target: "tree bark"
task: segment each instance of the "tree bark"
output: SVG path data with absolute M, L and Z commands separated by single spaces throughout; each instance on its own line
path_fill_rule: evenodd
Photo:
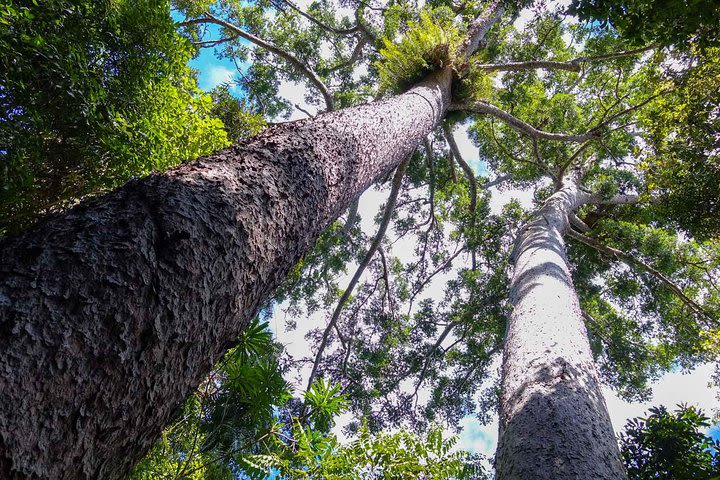
M 496 462 L 497 480 L 614 480 L 627 478 L 601 390 L 578 300 L 567 264 L 563 234 L 568 226 L 568 215 L 576 210 L 589 197 L 568 180 L 545 204 L 520 233 L 513 252 L 514 272 L 511 284 L 510 300 L 514 307 L 506 332 L 502 371 L 502 389 L 500 403 L 500 433 Z
M 443 117 L 449 104 L 451 71 L 439 71 L 402 96 L 277 126 L 247 141 L 171 171 L 143 179 L 46 221 L 19 237 L 0 239 L 0 478 L 111 478 L 122 478 L 147 451 L 181 403 L 229 347 L 294 264 L 310 248 L 323 229 L 346 209 L 354 198 L 411 153 Z

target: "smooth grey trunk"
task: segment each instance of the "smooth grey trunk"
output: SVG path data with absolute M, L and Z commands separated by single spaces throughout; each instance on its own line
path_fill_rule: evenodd
M 63 215 L 46 220 L 22 236 L 0 240 L 0 478 L 114 479 L 123 477 L 146 452 L 187 395 L 199 384 L 295 263 L 308 250 L 325 227 L 345 210 L 353 199 L 412 152 L 443 117 L 449 104 L 451 71 L 438 72 L 405 94 L 386 100 L 276 126 L 247 141 L 171 171 L 131 183 L 113 193 L 85 203 Z
M 514 307 L 507 329 L 503 356 L 499 443 L 496 458 L 496 473 L 498 480 L 615 480 L 627 478 L 601 390 L 582 315 L 567 263 L 563 234 L 568 226 L 568 216 L 590 197 L 579 190 L 574 182 L 568 180 L 544 205 L 520 233 L 513 252 L 514 272 L 511 284 L 510 299 Z

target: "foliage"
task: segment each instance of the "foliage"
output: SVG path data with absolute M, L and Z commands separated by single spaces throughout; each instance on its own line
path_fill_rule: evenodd
M 441 427 L 432 427 L 426 435 L 419 435 L 403 430 L 393 433 L 372 434 L 365 423 L 361 426 L 355 438 L 347 444 L 340 444 L 334 436 L 324 436 L 315 431 L 302 428 L 300 424 L 295 424 L 292 430 L 294 442 L 291 453 L 284 442 L 278 453 L 252 456 L 246 459 L 246 463 L 255 467 L 248 471 L 250 478 L 261 480 L 270 468 L 276 469 L 280 478 L 291 480 L 309 479 L 328 480 L 411 479 L 426 480 L 481 479 L 488 478 L 480 464 L 480 457 L 452 451 L 457 437 L 444 438 Z
M 720 442 L 702 432 L 710 426 L 709 419 L 693 407 L 681 406 L 673 412 L 669 412 L 664 406 L 650 408 L 650 415 L 645 418 L 636 418 L 629 421 L 620 437 L 621 451 L 630 480 L 714 480 L 720 477 Z
M 516 201 L 497 209 L 483 187 L 491 177 L 510 176 L 505 185 L 534 190 L 536 206 L 550 195 L 568 172 L 580 171 L 582 188 L 606 200 L 616 194 L 639 194 L 641 202 L 626 206 L 588 205 L 575 212 L 588 227 L 587 237 L 628 255 L 624 259 L 568 239 L 568 256 L 602 379 L 628 399 L 648 396 L 650 382 L 669 369 L 690 368 L 717 355 L 715 323 L 720 305 L 716 281 L 720 258 L 712 234 L 712 213 L 700 211 L 715 190 L 705 189 L 693 209 L 681 205 L 683 196 L 701 181 L 677 182 L 673 175 L 686 169 L 712 186 L 712 164 L 707 164 L 715 137 L 702 134 L 715 130 L 713 50 L 704 47 L 657 49 L 616 56 L 641 41 L 595 22 L 573 24 L 539 4 L 523 29 L 496 25 L 480 51 L 464 66 L 456 58 L 467 24 L 486 8 L 486 2 L 433 1 L 421 8 L 411 2 L 376 3 L 317 1 L 302 9 L 288 2 L 210 3 L 205 0 L 182 0 L 174 4 L 191 19 L 207 11 L 273 44 L 269 50 L 237 38 L 230 28 L 211 29 L 195 24 L 182 28 L 187 38 L 215 46 L 217 55 L 234 60 L 241 68 L 243 99 L 239 105 L 224 88 L 214 92 L 219 116 L 238 111 L 236 129 L 246 132 L 256 115 L 271 119 L 287 115 L 293 106 L 278 94 L 288 81 L 307 85 L 305 102 L 319 111 L 328 108 L 317 82 L 328 89 L 337 109 L 406 89 L 432 71 L 449 66 L 455 69 L 453 99 L 489 102 L 540 131 L 580 135 L 594 133 L 587 142 L 558 141 L 532 136 L 498 117 L 473 115 L 471 133 L 484 163 L 469 165 L 449 150 L 447 139 L 436 131 L 410 160 L 399 198 L 391 213 L 393 227 L 342 309 L 334 329 L 311 328 L 305 336 L 315 350 L 326 334 L 329 341 L 319 357 L 316 380 L 303 395 L 276 408 L 272 423 L 256 436 L 255 446 L 231 458 L 250 477 L 263 478 L 270 469 L 286 478 L 344 478 L 418 475 L 405 460 L 419 442 L 427 452 L 438 422 L 454 427 L 468 414 L 488 421 L 497 406 L 496 368 L 510 309 L 507 298 L 513 239 L 529 214 Z M 308 316 L 332 309 L 342 293 L 350 264 L 362 262 L 373 236 L 351 215 L 332 224 L 294 269 L 274 299 L 285 307 L 287 330 L 300 329 Z M 482 65 L 541 60 L 568 62 L 572 68 L 490 72 Z M 345 432 L 357 435 L 350 445 L 343 445 L 330 433 L 338 414 L 346 409 L 354 416 Z M 458 475 L 453 458 L 445 457 L 440 478 Z M 291 358 L 287 367 L 300 374 L 313 359 Z M 354 8 L 354 17 L 337 17 L 339 6 Z M 447 119 L 450 129 L 467 115 L 457 113 Z M 676 198 L 676 213 L 668 207 L 670 198 Z M 390 452 L 379 459 L 371 456 L 374 451 Z M 377 182 L 384 190 L 388 177 Z
M 334 424 L 333 416 L 336 414 L 345 410 L 347 406 L 347 401 L 345 397 L 340 394 L 341 386 L 338 384 L 331 385 L 321 377 L 316 380 L 308 391 L 304 394 L 305 404 L 308 410 L 308 418 L 316 430 L 323 433 L 327 433 Z
M 522 30 L 509 25 L 517 11 L 505 15 L 467 65 L 458 65 L 457 53 L 467 26 L 488 3 L 434 0 L 421 8 L 414 2 L 315 1 L 302 10 L 289 1 L 222 2 L 175 0 L 172 6 L 192 21 L 180 28 L 184 39 L 175 34 L 165 7 L 157 17 L 146 15 L 143 2 L 96 2 L 58 13 L 53 0 L 46 7 L 4 7 L 2 21 L 20 35 L 1 39 L 11 52 L 30 52 L 9 67 L 21 65 L 63 31 L 82 41 L 75 56 L 70 40 L 43 82 L 67 82 L 45 101 L 60 118 L 78 118 L 88 143 L 80 149 L 78 128 L 58 132 L 8 103 L 4 116 L 24 121 L 16 130 L 41 132 L 24 149 L 22 163 L 6 151 L 14 185 L 37 185 L 38 192 L 52 190 L 25 173 L 57 179 L 62 165 L 45 162 L 47 138 L 59 138 L 80 152 L 65 182 L 88 178 L 61 198 L 65 204 L 134 176 L 165 167 L 226 141 L 216 116 L 233 142 L 292 112 L 292 103 L 279 95 L 287 85 L 305 84 L 308 113 L 363 103 L 407 88 L 438 68 L 454 67 L 453 99 L 489 102 L 538 131 L 579 135 L 593 133 L 587 141 L 558 141 L 531 134 L 508 121 L 489 115 L 472 115 L 469 128 L 480 155 L 465 162 L 439 130 L 410 159 L 397 203 L 389 206 L 393 224 L 342 311 L 317 364 L 317 380 L 294 399 L 281 374 L 303 373 L 313 359 L 289 357 L 276 345 L 264 324 L 255 321 L 186 405 L 182 414 L 135 473 L 135 478 L 265 478 L 270 471 L 285 478 L 462 478 L 473 458 L 450 451 L 455 440 L 446 438 L 437 424 L 455 427 L 469 414 L 486 421 L 493 415 L 498 398 L 496 369 L 509 313 L 508 288 L 513 240 L 530 213 L 514 200 L 500 209 L 486 188 L 490 179 L 509 178 L 501 185 L 533 191 L 535 207 L 554 192 L 570 172 L 577 172 L 582 189 L 606 200 L 617 194 L 639 195 L 634 205 L 591 204 L 574 212 L 587 228 L 586 237 L 625 256 L 568 239 L 568 257 L 602 379 L 628 398 L 647 397 L 650 382 L 669 369 L 691 367 L 718 356 L 720 246 L 717 242 L 717 49 L 711 46 L 713 29 L 688 21 L 670 41 L 674 47 L 616 56 L 634 45 L 656 40 L 669 27 L 663 16 L 641 27 L 608 17 L 615 29 L 593 22 L 578 26 L 538 4 Z M 332 224 L 294 269 L 273 300 L 285 307 L 287 331 L 303 325 L 310 314 L 321 314 L 337 303 L 352 264 L 362 262 L 374 237 L 352 214 Z M 234 60 L 240 68 L 241 101 L 233 98 L 227 85 L 200 96 L 185 64 L 192 50 L 189 42 L 214 47 L 217 56 Z M 538 61 L 569 62 L 564 69 L 522 69 L 492 74 L 482 65 Z M 339 414 L 346 411 L 353 416 L 346 432 L 356 437 L 343 445 L 331 432 Z M 128 27 L 113 29 L 122 12 L 144 17 L 131 24 L 143 27 L 143 36 Z M 200 19 L 207 11 L 238 28 L 207 27 Z M 325 335 L 321 327 L 310 329 L 306 336 L 314 354 Z M 17 92 L 44 91 L 29 73 Z M 450 132 L 467 114 L 456 113 L 446 119 Z M 2 138 L 22 138 L 4 121 Z M 262 39 L 254 45 L 237 35 L 237 29 Z M 37 33 L 52 16 L 60 26 Z M 207 122 L 193 144 L 197 118 Z M 95 52 L 115 52 L 119 52 L 98 63 Z M 353 8 L 353 15 L 338 18 L 339 8 Z M 377 182 L 382 195 L 388 177 Z M 632 3 L 644 12 L 649 3 Z M 678 43 L 695 34 L 691 45 Z
M 272 335 L 267 328 L 267 324 L 255 319 L 240 336 L 235 347 L 229 351 L 195 393 L 188 399 L 176 421 L 165 429 L 161 439 L 133 471 L 131 478 L 138 480 L 167 478 L 210 479 L 235 479 L 243 470 L 239 463 L 244 456 L 259 453 L 259 438 L 275 424 L 275 410 L 285 404 L 290 398 L 290 388 L 282 376 L 282 369 L 278 364 L 279 348 L 272 340 Z
M 679 226 L 697 238 L 704 239 L 720 236 L 720 176 L 720 138 L 716 132 L 720 131 L 720 48 L 710 48 L 703 52 L 697 52 L 685 60 L 692 66 L 669 79 L 677 87 L 665 95 L 650 109 L 646 111 L 643 119 L 648 132 L 648 147 L 644 166 L 647 171 L 650 190 L 659 196 L 658 206 L 661 214 L 668 216 Z
M 421 11 L 418 21 L 408 21 L 407 28 L 400 42 L 394 42 L 386 38 L 383 40 L 384 46 L 380 51 L 382 60 L 376 64 L 379 74 L 379 83 L 381 90 L 386 91 L 398 92 L 404 90 L 431 72 L 454 64 L 462 38 L 457 27 L 453 23 L 453 13 L 445 7 L 435 9 Z
M 177 34 L 166 3 L 151 0 L 135 1 L 120 0 L 86 1 L 52 0 L 44 1 L 5 0 L 0 7 L 0 155 L 2 166 L 2 188 L 0 195 L 0 234 L 27 226 L 37 215 L 65 208 L 79 199 L 117 186 L 132 178 L 148 174 L 213 151 L 228 144 L 220 122 L 212 117 L 210 97 L 200 93 L 187 63 L 193 52 L 192 47 Z
M 637 44 L 657 43 L 674 46 L 681 49 L 687 48 L 691 43 L 698 43 L 703 46 L 717 45 L 720 40 L 720 10 L 714 0 L 697 0 L 690 2 L 679 0 L 573 0 L 569 12 L 578 16 L 583 20 L 599 22 L 603 25 L 611 25 L 624 37 Z
M 253 112 L 245 99 L 238 99 L 230 93 L 229 85 L 220 85 L 210 92 L 212 99 L 211 115 L 222 122 L 226 133 L 231 142 L 235 143 L 244 138 L 255 135 L 265 128 L 266 122 L 262 115 Z

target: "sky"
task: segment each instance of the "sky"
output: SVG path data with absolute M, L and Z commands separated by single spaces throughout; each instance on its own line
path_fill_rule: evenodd
M 640 403 L 629 403 L 622 400 L 609 388 L 603 388 L 609 413 L 616 433 L 620 431 L 629 419 L 645 415 L 649 406 L 664 405 L 670 409 L 680 404 L 694 405 L 709 415 L 719 407 L 718 390 L 709 386 L 714 365 L 701 365 L 692 372 L 670 372 L 653 385 L 653 396 L 649 401 Z M 209 90 L 224 83 L 231 82 L 237 75 L 235 65 L 227 59 L 218 59 L 211 49 L 203 49 L 199 56 L 191 61 L 191 66 L 197 70 L 200 89 Z M 481 425 L 475 417 L 469 416 L 461 420 L 462 431 L 459 436 L 458 448 L 493 457 L 497 442 L 497 417 L 489 425 Z M 323 313 L 306 320 L 294 332 L 284 332 L 285 323 L 280 305 L 274 318 L 269 321 L 278 339 L 296 359 L 310 354 L 304 335 L 306 331 L 326 321 Z M 376 228 L 373 220 L 379 208 L 387 199 L 388 191 L 371 188 L 361 197 L 360 210 L 364 232 L 374 232 Z M 468 124 L 456 127 L 455 136 L 463 156 L 480 175 L 486 172 L 477 149 L 470 140 L 467 133 Z M 531 206 L 532 192 L 524 191 L 500 191 L 492 189 L 491 210 L 498 212 L 502 206 L 513 198 L 517 199 L 525 206 Z M 305 87 L 289 82 L 282 82 L 279 94 L 289 100 L 291 105 L 299 105 L 311 113 L 316 113 L 316 107 L 305 104 Z M 295 108 L 289 120 L 307 117 L 299 110 Z M 720 439 L 720 424 L 709 430 L 714 437 Z M 518 19 L 520 25 L 528 20 L 528 13 Z M 339 420 L 339 426 L 349 420 L 350 416 L 346 415 Z M 340 284 L 347 284 L 347 280 L 341 279 Z M 236 88 L 234 94 L 242 94 Z M 347 271 L 355 273 L 351 266 Z M 338 427 L 335 432 L 342 434 Z M 298 382 L 299 388 L 303 382 Z

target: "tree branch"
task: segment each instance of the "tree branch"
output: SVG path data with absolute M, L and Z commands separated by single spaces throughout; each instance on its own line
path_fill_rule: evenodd
M 606 198 L 600 195 L 596 194 L 590 194 L 587 199 L 586 203 L 590 204 L 619 205 L 631 204 L 638 203 L 640 199 L 640 196 L 636 194 L 619 194 L 609 198 Z
M 364 47 L 367 43 L 366 39 L 363 37 L 358 39 L 356 44 L 351 55 L 347 61 L 341 63 L 336 65 L 328 70 L 328 72 L 332 72 L 354 65 L 360 59 Z
M 583 64 L 601 61 L 616 58 L 635 55 L 656 48 L 652 45 L 635 49 L 596 56 L 586 57 L 581 57 L 568 61 L 538 60 L 511 62 L 500 64 L 477 64 L 473 66 L 489 72 L 494 71 L 521 71 L 534 69 L 563 70 L 580 72 Z
M 476 224 L 476 213 L 477 195 L 478 191 L 477 182 L 474 171 L 472 169 L 462 157 L 450 127 L 447 123 L 443 123 L 443 132 L 452 154 L 457 160 L 463 171 L 469 183 L 470 203 L 469 207 L 470 213 L 470 232 L 473 232 Z M 477 267 L 476 257 L 474 249 L 471 249 L 472 270 L 475 271 Z
M 482 184 L 481 188 L 484 189 L 488 189 L 492 187 L 496 186 L 509 180 L 512 179 L 512 175 L 508 174 L 507 174 L 496 177 L 495 179 L 494 179 L 483 184 Z
M 314 115 L 313 115 L 307 110 L 302 107 L 298 104 L 294 104 L 294 107 L 304 114 L 309 118 L 314 118 Z
M 356 25 L 347 29 L 339 29 L 326 24 L 312 15 L 302 10 L 289 0 L 281 0 L 289 6 L 299 14 L 311 22 L 325 30 L 331 33 L 344 36 L 351 35 L 359 31 L 358 25 Z
M 686 304 L 694 313 L 703 318 L 706 322 L 712 325 L 716 324 L 700 305 L 686 295 L 680 287 L 662 273 L 647 263 L 634 256 L 612 247 L 607 246 L 592 238 L 571 229 L 567 229 L 568 236 L 586 245 L 591 247 L 607 256 L 616 258 L 629 266 L 634 266 L 653 276 L 675 293 L 682 302 Z
M 568 219 L 571 225 L 575 227 L 579 232 L 586 233 L 590 231 L 590 227 L 581 219 L 574 213 L 570 213 L 568 216 Z
M 476 52 L 485 36 L 490 29 L 500 18 L 504 12 L 505 8 L 503 0 L 491 0 L 482 15 L 475 18 L 468 27 L 467 32 L 467 39 L 462 49 L 464 53 L 464 57 L 468 59 Z
M 628 113 L 630 113 L 641 108 L 653 100 L 668 92 L 668 90 L 663 90 L 649 97 L 640 103 L 627 108 L 615 114 L 614 114 L 591 129 L 590 132 L 594 134 L 604 127 L 608 125 L 618 118 Z
M 321 93 L 325 101 L 327 111 L 334 111 L 334 103 L 332 95 L 324 83 L 312 69 L 296 56 L 272 43 L 243 30 L 239 27 L 231 23 L 217 17 L 207 12 L 204 17 L 195 18 L 176 24 L 179 26 L 185 26 L 209 23 L 218 25 L 233 32 L 238 36 L 284 59 L 305 75 L 308 79 Z
M 383 277 L 385 285 L 386 294 L 388 302 L 388 307 L 393 318 L 395 317 L 395 305 L 392 296 L 392 292 L 390 283 L 389 272 L 385 253 L 383 247 L 379 245 L 378 252 L 381 258 L 383 270 Z
M 418 226 L 423 226 L 428 223 L 430 224 L 430 229 L 434 226 L 435 218 L 435 211 L 434 207 L 435 197 L 435 182 L 434 161 L 434 157 L 431 145 L 426 136 L 423 140 L 423 145 L 426 152 L 426 159 L 429 175 L 429 213 L 427 221 L 426 221 Z
M 347 237 L 350 231 L 357 222 L 359 217 L 358 213 L 359 203 L 359 199 L 355 199 L 350 205 L 348 210 L 348 214 L 345 222 L 342 228 L 341 234 L 343 237 Z
M 598 138 L 598 134 L 593 131 L 581 134 L 568 134 L 548 132 L 538 129 L 507 112 L 495 106 L 483 101 L 476 101 L 470 103 L 454 104 L 450 106 L 450 110 L 455 111 L 462 110 L 491 115 L 501 120 L 509 126 L 533 139 L 540 139 L 580 143 L 592 139 Z
M 428 366 L 430 362 L 436 351 L 440 346 L 445 339 L 450 333 L 454 327 L 460 324 L 460 322 L 451 321 L 446 327 L 436 341 L 426 356 L 425 361 L 417 382 L 414 389 L 413 397 L 416 397 L 419 389 L 424 381 Z
M 312 370 L 308 380 L 307 389 L 309 390 L 316 376 L 319 364 L 329 339 L 330 333 L 335 327 L 345 304 L 348 300 L 366 268 L 369 264 L 372 258 L 380 246 L 390 222 L 395 207 L 405 171 L 411 157 L 408 157 L 398 166 L 392 181 L 392 187 L 383 215 L 379 228 L 367 252 L 338 302 L 330 320 L 327 325 L 317 352 L 314 361 Z

